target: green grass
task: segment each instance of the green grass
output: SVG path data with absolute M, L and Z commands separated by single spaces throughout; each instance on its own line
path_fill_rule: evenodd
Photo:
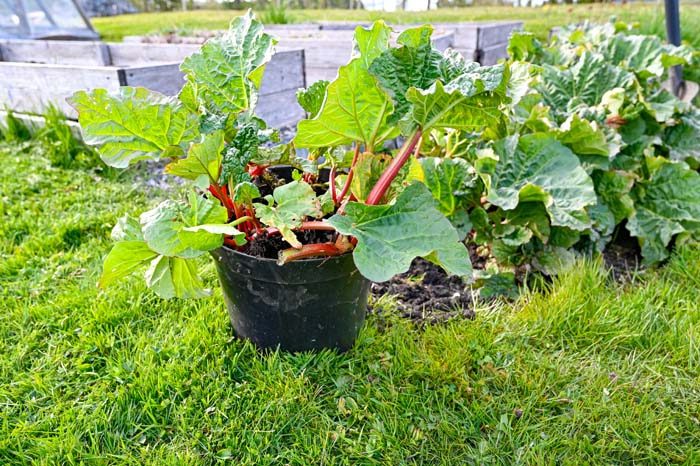
M 663 3 L 656 4 L 633 2 L 623 5 L 608 4 L 564 5 L 549 5 L 542 8 L 477 7 L 441 9 L 428 12 L 401 12 L 391 13 L 360 10 L 287 10 L 287 14 L 294 22 L 329 20 L 350 20 L 365 21 L 384 19 L 394 24 L 403 23 L 500 20 L 523 20 L 525 29 L 533 32 L 541 38 L 546 39 L 550 28 L 584 20 L 607 21 L 613 16 L 628 22 L 639 22 L 642 33 L 665 35 Z M 199 10 L 187 12 L 152 13 L 99 18 L 92 19 L 93 24 L 105 40 L 119 40 L 126 35 L 137 35 L 178 29 L 182 30 L 225 29 L 231 19 L 242 12 L 222 10 Z M 700 3 L 682 3 L 681 8 L 683 38 L 700 48 Z
M 93 171 L 56 167 L 38 142 L 0 144 L 0 450 L 0 464 L 85 465 L 198 465 L 221 464 L 269 465 L 442 464 L 700 464 L 700 248 L 683 246 L 665 268 L 639 276 L 627 285 L 612 284 L 598 262 L 585 262 L 543 292 L 525 294 L 518 303 L 478 307 L 476 321 L 460 320 L 421 329 L 395 316 L 389 299 L 381 299 L 384 313 L 370 317 L 354 349 L 345 354 L 261 354 L 233 337 L 220 292 L 203 301 L 161 301 L 136 279 L 100 293 L 95 287 L 102 255 L 109 249 L 109 228 L 119 215 L 154 205 L 165 193 L 145 189 L 141 175 L 117 174 L 107 179 Z M 216 288 L 212 268 L 207 269 L 207 280 Z

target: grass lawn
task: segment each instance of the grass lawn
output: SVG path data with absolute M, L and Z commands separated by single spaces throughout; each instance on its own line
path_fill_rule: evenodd
M 583 262 L 544 292 L 526 293 L 519 302 L 480 306 L 475 321 L 459 320 L 421 329 L 395 316 L 390 298 L 380 300 L 381 315 L 371 315 L 355 348 L 346 354 L 262 354 L 234 338 L 211 267 L 206 274 L 215 291 L 210 299 L 184 302 L 159 300 L 136 279 L 101 293 L 95 287 L 102 256 L 108 251 L 110 227 L 119 215 L 153 206 L 164 194 L 155 188 L 144 191 L 145 180 L 137 174 L 114 175 L 51 166 L 46 148 L 36 143 L 0 144 L 0 425 L 0 465 L 197 465 L 220 464 L 268 465 L 443 464 L 700 464 L 700 248 L 681 247 L 666 267 L 640 275 L 627 285 L 612 283 L 598 261 Z
M 445 22 L 454 21 L 511 20 L 523 20 L 525 29 L 546 40 L 550 28 L 584 20 L 607 21 L 613 16 L 628 22 L 639 22 L 643 33 L 665 36 L 664 11 L 663 3 L 644 3 L 634 2 L 622 5 L 604 3 L 580 5 L 548 5 L 542 8 L 486 7 L 475 7 L 433 10 L 429 12 L 400 12 L 392 13 L 357 10 L 351 12 L 347 10 L 290 10 L 289 14 L 294 22 L 329 20 L 367 20 L 384 19 L 393 23 Z M 151 13 L 91 19 L 93 24 L 105 40 L 119 40 L 126 35 L 146 34 L 170 30 L 225 29 L 232 17 L 243 12 L 224 10 L 199 10 L 188 12 Z M 700 3 L 682 3 L 681 11 L 683 38 L 696 46 L 700 47 Z

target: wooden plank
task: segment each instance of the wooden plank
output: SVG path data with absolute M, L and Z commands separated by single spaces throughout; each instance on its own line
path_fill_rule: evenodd
M 3 61 L 12 62 L 39 63 L 69 65 L 98 66 L 109 65 L 109 55 L 106 45 L 100 42 L 84 41 L 37 40 L 5 39 L 0 41 L 0 55 Z
M 454 30 L 449 32 L 445 33 L 444 32 L 438 35 L 434 35 L 432 41 L 435 48 L 442 52 L 448 48 L 454 46 L 455 34 Z
M 455 48 L 456 52 L 457 51 L 464 56 L 464 58 L 470 61 L 478 61 L 479 57 L 478 56 L 478 51 L 474 49 L 465 49 Z
M 106 43 L 111 61 L 111 65 L 116 66 L 138 66 L 156 63 L 164 63 L 181 62 L 187 57 L 200 49 L 201 45 L 191 44 L 154 44 L 132 43 Z
M 306 116 L 304 111 L 298 104 L 296 98 L 296 91 L 291 89 L 271 94 L 261 95 L 255 111 L 261 118 L 265 119 L 270 126 L 275 127 L 285 126 L 294 124 Z
M 477 49 L 477 43 L 478 23 L 473 23 L 463 22 L 461 23 L 434 23 L 434 28 L 454 33 L 452 47 L 459 49 Z
M 105 88 L 111 91 L 116 91 L 120 85 L 119 69 L 114 67 L 96 67 L 0 62 L 0 108 L 8 108 L 19 112 L 40 114 L 47 104 L 52 103 L 71 118 L 76 118 L 76 112 L 64 100 L 78 90 L 83 89 Z
M 493 46 L 504 43 L 507 43 L 512 32 L 517 29 L 522 29 L 523 22 L 519 21 L 514 21 L 512 22 L 496 22 L 480 26 L 478 30 L 477 47 L 480 50 L 485 50 Z
M 278 51 L 272 58 L 266 67 L 262 82 L 260 91 L 261 95 L 271 94 L 285 90 L 293 90 L 295 93 L 298 88 L 306 87 L 305 66 L 306 54 L 304 50 L 300 49 L 293 50 Z
M 138 87 L 142 87 L 168 95 L 173 96 L 179 93 L 184 84 L 184 74 L 179 70 L 180 62 L 175 63 L 139 66 L 126 68 L 124 70 L 124 74 L 126 78 L 126 85 Z
M 478 59 L 479 63 L 483 66 L 487 66 L 492 65 L 497 63 L 500 59 L 507 58 L 507 49 L 508 43 L 506 42 L 501 44 L 495 45 L 482 50 L 478 50 Z
M 338 67 L 311 67 L 307 66 L 306 71 L 306 76 L 308 85 L 309 85 L 320 80 L 324 80 L 333 81 L 337 77 L 338 71 Z

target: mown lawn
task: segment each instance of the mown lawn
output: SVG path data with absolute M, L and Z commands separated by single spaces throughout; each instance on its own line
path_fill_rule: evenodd
M 392 13 L 357 10 L 289 10 L 288 15 L 293 22 L 336 20 L 346 21 L 350 20 L 363 21 L 382 19 L 394 24 L 405 23 L 500 20 L 524 20 L 524 29 L 532 32 L 542 39 L 547 39 L 550 28 L 587 20 L 604 22 L 613 17 L 626 22 L 639 22 L 641 33 L 665 36 L 664 9 L 663 3 L 649 3 L 631 2 L 626 4 L 603 3 L 579 5 L 550 5 L 540 8 L 518 8 L 502 6 L 439 9 L 428 12 L 398 12 Z M 161 32 L 176 29 L 185 32 L 206 29 L 225 29 L 233 16 L 243 12 L 226 10 L 199 10 L 186 12 L 155 13 L 128 15 L 92 19 L 93 24 L 105 40 L 121 40 L 123 36 Z M 681 18 L 683 39 L 700 48 L 700 3 L 685 3 L 681 4 Z
M 0 301 L 0 465 L 58 465 L 203 465 L 223 463 L 252 465 L 459 464 L 700 464 L 700 248 L 681 247 L 666 267 L 639 275 L 625 286 L 611 281 L 598 261 L 585 261 L 545 291 L 527 293 L 516 303 L 481 305 L 474 321 L 460 319 L 423 329 L 395 316 L 390 297 L 377 302 L 383 313 L 371 316 L 355 348 L 346 354 L 261 354 L 233 337 L 219 290 L 200 302 L 161 301 L 136 280 L 101 293 L 95 287 L 102 256 L 108 251 L 110 226 L 119 215 L 154 205 L 165 193 L 146 187 L 142 176 L 53 167 L 44 147 L 36 143 L 0 144 Z M 206 278 L 216 287 L 211 267 Z

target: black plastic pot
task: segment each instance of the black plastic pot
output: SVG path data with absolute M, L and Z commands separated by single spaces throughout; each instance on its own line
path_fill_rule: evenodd
M 212 251 L 232 325 L 237 336 L 250 340 L 261 349 L 279 347 L 283 350 L 294 352 L 330 348 L 345 351 L 351 348 L 365 320 L 370 282 L 357 271 L 351 254 L 335 257 L 300 260 L 279 266 L 275 260 L 250 256 L 224 246 Z

